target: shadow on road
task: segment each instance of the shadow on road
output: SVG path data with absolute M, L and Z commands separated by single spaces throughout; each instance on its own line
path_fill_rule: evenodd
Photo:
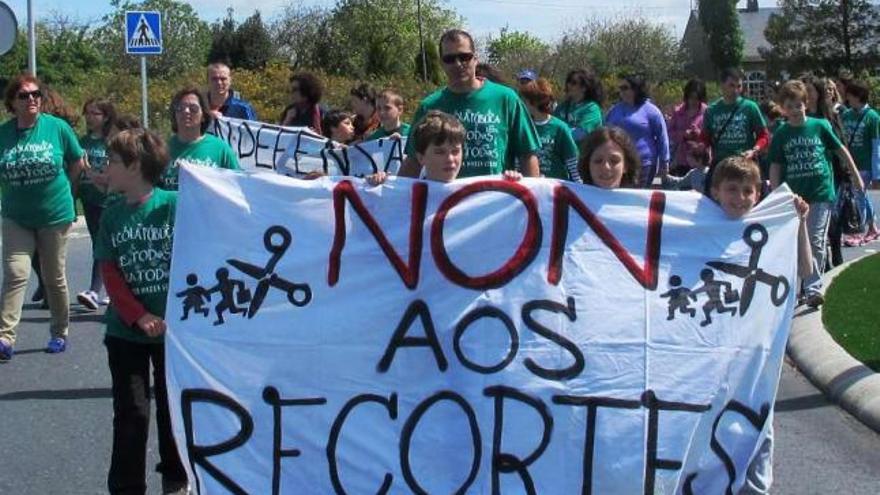
M 41 390 L 21 391 L 8 393 L 0 395 L 0 401 L 37 400 L 65 400 L 88 399 L 97 399 L 112 398 L 111 388 L 83 388 L 81 389 Z
M 831 405 L 827 399 L 820 393 L 797 397 L 781 400 L 777 400 L 775 404 L 775 410 L 778 412 L 787 412 L 804 410 L 830 406 Z

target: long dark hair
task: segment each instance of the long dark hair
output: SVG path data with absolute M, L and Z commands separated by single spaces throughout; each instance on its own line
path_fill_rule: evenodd
M 623 150 L 624 160 L 624 172 L 620 184 L 620 188 L 633 188 L 638 187 L 638 177 L 641 166 L 641 159 L 631 139 L 625 131 L 617 127 L 603 127 L 595 130 L 586 137 L 581 145 L 580 156 L 578 167 L 579 172 L 584 183 L 593 185 L 593 181 L 590 172 L 590 160 L 596 149 L 608 142 L 613 142 Z

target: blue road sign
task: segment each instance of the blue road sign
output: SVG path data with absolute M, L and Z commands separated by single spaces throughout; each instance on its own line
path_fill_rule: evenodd
M 162 53 L 163 49 L 161 27 L 161 13 L 153 11 L 126 11 L 126 53 L 140 55 L 157 55 Z

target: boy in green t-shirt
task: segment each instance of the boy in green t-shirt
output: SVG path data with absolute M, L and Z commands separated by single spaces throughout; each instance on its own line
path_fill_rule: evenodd
M 177 193 L 155 187 L 169 161 L 167 147 L 155 133 L 140 128 L 120 132 L 107 144 L 110 151 L 107 172 L 109 189 L 123 196 L 103 212 L 95 255 L 112 302 L 105 316 L 106 328 L 105 342 L 111 376 L 114 411 L 112 452 L 108 480 L 109 491 L 115 493 L 145 487 L 146 454 L 150 411 L 150 369 L 152 364 L 158 440 L 163 493 L 175 493 L 188 488 L 187 476 L 174 444 L 167 397 L 163 335 L 167 327 L 164 319 L 169 277 Z
M 578 170 L 578 150 L 569 127 L 564 121 L 550 114 L 551 109 L 554 101 L 552 89 L 546 79 L 540 78 L 538 80 L 525 83 L 520 85 L 519 93 L 528 110 L 538 132 L 541 148 L 538 152 L 539 165 L 542 176 L 552 178 L 582 182 Z
M 401 123 L 401 116 L 404 110 L 404 101 L 401 95 L 390 89 L 386 89 L 381 92 L 377 98 L 377 112 L 381 123 L 380 127 L 366 138 L 366 140 L 374 140 L 384 138 L 398 139 L 409 134 L 410 124 Z
M 801 81 L 787 81 L 780 90 L 779 96 L 789 120 L 775 132 L 769 153 L 771 185 L 775 188 L 784 182 L 810 205 L 807 227 L 814 261 L 813 272 L 803 281 L 807 304 L 816 308 L 825 301 L 821 293 L 821 268 L 825 266 L 825 250 L 827 229 L 834 200 L 836 196 L 831 165 L 828 160 L 827 150 L 834 151 L 844 165 L 857 189 L 863 189 L 863 183 L 853 160 L 826 120 L 806 117 L 807 88 Z
M 870 94 L 870 88 L 865 82 L 855 80 L 846 85 L 846 98 L 850 107 L 843 112 L 842 119 L 847 147 L 852 155 L 867 190 L 880 173 L 880 157 L 878 153 L 880 145 L 880 115 L 867 104 Z M 868 194 L 861 193 L 857 196 L 866 224 L 866 231 L 862 239 L 856 239 L 860 243 L 873 241 L 880 235 L 875 222 L 873 205 Z

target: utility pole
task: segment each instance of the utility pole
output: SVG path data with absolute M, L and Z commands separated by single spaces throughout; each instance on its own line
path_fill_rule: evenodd
M 33 76 L 37 76 L 36 53 L 36 44 L 35 23 L 35 19 L 33 9 L 33 4 L 34 0 L 27 0 L 28 30 L 28 67 L 29 71 Z
M 428 78 L 427 75 L 427 66 L 425 48 L 423 36 L 422 26 L 421 5 L 421 1 L 417 0 L 417 6 L 418 28 L 419 35 L 420 41 L 420 51 L 421 55 L 422 67 L 423 82 L 427 83 Z

